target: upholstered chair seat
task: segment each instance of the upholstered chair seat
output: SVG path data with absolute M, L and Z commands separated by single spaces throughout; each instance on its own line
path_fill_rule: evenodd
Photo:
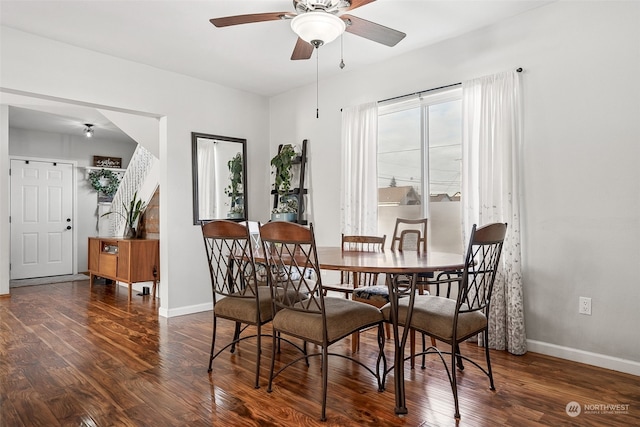
M 382 314 L 378 308 L 364 303 L 357 303 L 343 298 L 325 297 L 324 301 L 328 342 L 334 342 L 350 334 L 355 330 L 370 326 L 383 320 Z M 296 308 L 306 303 L 302 302 L 295 304 L 292 308 L 280 310 L 274 320 L 273 326 L 280 331 L 294 336 L 303 338 L 309 342 L 320 345 L 323 343 L 323 335 L 322 314 L 305 311 L 297 311 Z
M 456 310 L 456 300 L 448 298 L 429 295 L 418 295 L 415 300 L 412 316 L 411 326 L 421 332 L 424 325 L 429 325 L 429 334 L 443 341 L 448 341 L 452 339 L 452 331 L 451 322 Z M 473 312 L 461 313 L 458 318 L 457 329 L 457 337 L 464 337 L 474 334 L 483 329 L 487 326 L 487 319 L 483 312 L 479 311 L 473 311 Z M 402 298 L 398 300 L 399 324 L 403 326 L 402 322 L 406 317 L 409 298 Z M 381 308 L 386 321 L 390 322 L 390 303 Z M 461 307 L 462 311 L 467 310 L 467 307 L 464 303 Z

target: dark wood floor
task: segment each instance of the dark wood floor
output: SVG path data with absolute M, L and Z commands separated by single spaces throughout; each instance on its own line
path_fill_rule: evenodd
M 372 378 L 361 368 L 340 358 L 331 358 L 327 422 L 319 422 L 320 372 L 318 359 L 312 360 L 309 368 L 299 363 L 277 379 L 272 394 L 266 391 L 271 339 L 263 341 L 262 378 L 260 389 L 253 389 L 254 341 L 245 341 L 236 354 L 225 353 L 215 361 L 213 374 L 206 373 L 212 325 L 210 312 L 167 319 L 157 317 L 157 304 L 149 297 L 134 296 L 132 304 L 127 304 L 127 290 L 109 285 L 95 285 L 90 292 L 87 281 L 11 289 L 11 298 L 0 299 L 0 426 L 320 426 L 456 426 L 450 387 L 437 361 L 432 358 L 426 370 L 406 368 L 408 415 L 400 418 L 394 414 L 394 397 L 391 383 L 384 392 L 378 392 Z M 489 391 L 487 378 L 470 366 L 459 376 L 461 426 L 593 425 L 620 426 L 640 425 L 640 378 L 633 376 L 531 353 L 520 357 L 497 351 L 491 351 L 497 391 Z M 362 333 L 360 359 L 373 364 L 376 349 L 374 332 Z M 623 413 L 585 413 L 588 405 L 609 405 L 620 404 Z M 574 418 L 567 416 L 566 405 L 573 400 L 581 405 L 583 413 Z M 464 353 L 480 357 L 482 352 L 474 345 L 464 345 Z M 335 351 L 349 353 L 351 343 L 346 338 Z M 288 360 L 294 354 L 283 344 L 281 359 Z M 231 324 L 223 323 L 223 333 L 231 333 Z

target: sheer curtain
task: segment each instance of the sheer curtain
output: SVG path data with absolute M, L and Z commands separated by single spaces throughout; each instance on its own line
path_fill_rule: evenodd
M 208 219 L 220 217 L 218 210 L 216 196 L 216 192 L 210 190 L 216 188 L 215 164 L 216 156 L 216 142 L 214 141 L 199 139 L 197 146 L 198 172 L 198 180 L 201 184 L 198 188 L 199 212 L 199 218 Z
M 341 208 L 341 228 L 343 233 L 357 235 L 376 235 L 377 231 L 377 148 L 378 114 L 377 103 L 372 102 L 362 105 L 343 109 L 342 116 L 342 163 Z
M 463 233 L 468 234 L 473 224 L 483 225 L 492 222 L 508 222 L 507 235 L 501 257 L 502 269 L 496 278 L 490 310 L 489 347 L 508 351 L 514 354 L 524 354 L 526 349 L 521 268 L 520 221 L 520 151 L 522 140 L 522 116 L 520 80 L 520 73 L 515 71 L 501 73 L 463 82 L 463 181 L 462 185 Z

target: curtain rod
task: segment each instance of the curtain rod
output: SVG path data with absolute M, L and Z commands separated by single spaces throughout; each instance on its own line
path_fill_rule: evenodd
M 447 85 L 429 89 L 398 96 L 385 99 L 378 101 L 378 103 L 381 103 L 398 99 L 411 96 L 418 96 L 424 93 L 435 91 L 451 87 L 458 86 L 462 84 L 461 82 L 457 82 L 459 83 L 455 83 Z M 521 67 L 516 69 L 516 72 L 522 72 L 523 70 Z

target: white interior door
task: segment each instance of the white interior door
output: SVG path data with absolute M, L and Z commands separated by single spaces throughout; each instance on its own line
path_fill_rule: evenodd
M 73 210 L 72 189 L 73 166 L 70 164 L 11 159 L 11 279 L 19 279 L 69 274 L 73 274 L 73 229 L 72 214 Z

